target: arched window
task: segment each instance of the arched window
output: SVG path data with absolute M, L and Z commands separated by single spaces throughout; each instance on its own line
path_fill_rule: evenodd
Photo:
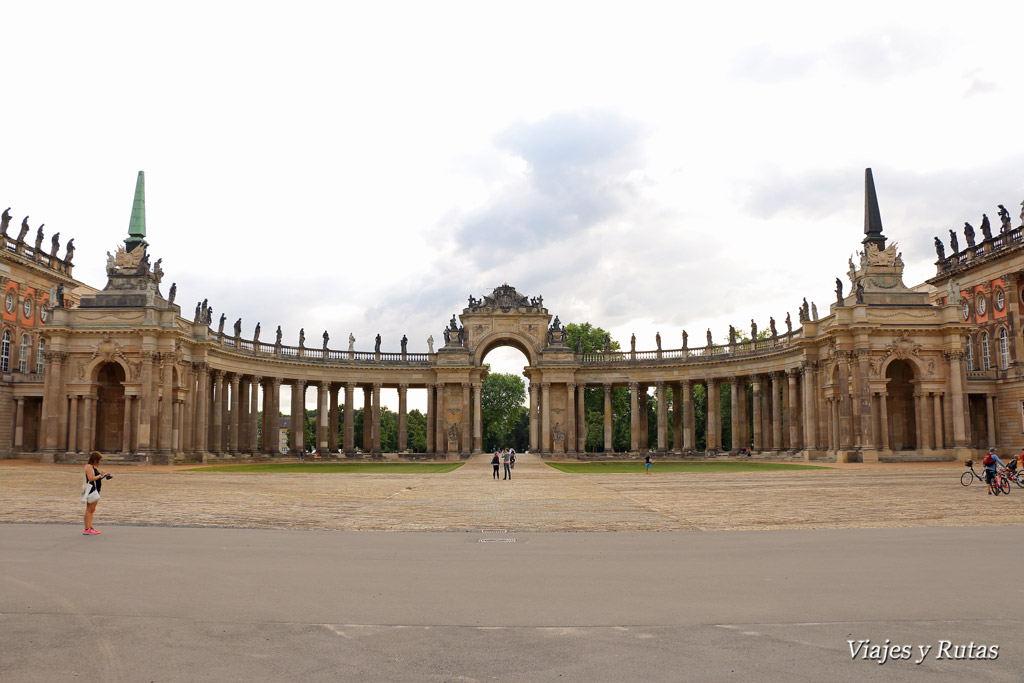
M 31 341 L 28 334 L 23 334 L 21 342 L 19 357 L 18 371 L 22 373 L 27 373 L 28 369 L 28 359 L 31 348 Z
M 7 373 L 9 366 L 10 342 L 10 332 L 5 330 L 1 339 L 0 337 L 0 372 Z
M 982 369 L 987 370 L 991 369 L 989 342 L 989 336 L 987 332 L 983 332 L 980 340 L 982 360 Z
M 969 372 L 974 370 L 974 352 L 972 339 L 969 335 L 967 336 L 965 353 L 966 361 L 966 368 Z
M 999 334 L 1000 366 L 1001 369 L 1005 370 L 1008 368 L 1009 362 L 1008 334 L 1006 328 L 1001 328 Z
M 40 336 L 38 343 L 36 362 L 36 373 L 41 375 L 44 371 L 45 361 L 44 357 L 45 345 L 45 340 Z

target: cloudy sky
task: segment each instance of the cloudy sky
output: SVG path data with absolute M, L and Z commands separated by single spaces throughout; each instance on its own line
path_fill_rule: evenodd
M 328 331 L 336 348 L 353 332 L 359 349 L 370 350 L 375 333 L 395 352 L 403 333 L 418 352 L 467 301 L 507 281 L 528 296 L 543 295 L 546 306 L 564 322 L 590 321 L 647 350 L 660 330 L 666 348 L 679 346 L 681 329 L 700 340 L 709 326 L 720 340 L 729 326 L 783 319 L 805 295 L 824 315 L 863 231 L 863 168 L 873 167 L 885 232 L 903 251 L 908 286 L 934 274 L 932 237 L 1007 206 L 1017 225 L 1024 193 L 1024 7 L 1019 3 L 878 3 L 615 3 L 578 2 L 456 3 L 18 3 L 5 7 L 0 42 L 0 209 L 10 205 L 15 219 L 76 239 L 76 277 L 102 287 L 105 257 L 126 237 L 136 173 L 146 171 L 148 241 L 187 316 L 202 297 L 250 333 L 282 326 L 287 344 Z M 489 357 L 499 369 L 521 368 L 524 359 L 514 351 Z

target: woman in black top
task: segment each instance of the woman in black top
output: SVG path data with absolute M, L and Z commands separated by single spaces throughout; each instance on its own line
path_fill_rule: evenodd
M 111 475 L 107 472 L 103 472 L 96 468 L 103 456 L 98 452 L 94 451 L 89 454 L 88 464 L 85 467 L 85 471 L 86 481 L 93 484 L 97 493 L 100 492 L 101 484 L 103 479 L 110 479 Z M 84 515 L 84 535 L 95 535 L 101 533 L 94 529 L 92 525 L 93 515 L 99 500 L 96 501 L 86 504 L 86 509 Z

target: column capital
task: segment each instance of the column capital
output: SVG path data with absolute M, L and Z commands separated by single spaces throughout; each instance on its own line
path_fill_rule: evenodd
M 257 385 L 261 385 L 263 381 L 263 377 L 259 375 L 253 375 L 255 376 L 251 376 L 251 383 Z
M 637 392 L 639 389 L 639 383 L 634 381 L 633 382 L 629 382 L 629 388 L 631 392 Z
M 299 379 L 292 380 L 292 385 L 297 388 L 301 388 L 304 389 L 307 385 L 307 381 Z
M 319 384 L 320 390 L 326 392 L 330 391 L 330 382 L 328 381 L 321 381 Z
M 800 372 L 800 368 L 787 368 L 785 371 L 786 376 L 791 379 L 795 379 Z
M 816 369 L 818 365 L 818 361 L 812 360 L 805 360 L 802 364 L 802 368 L 805 373 L 810 372 Z
M 660 380 L 655 383 L 656 387 L 657 390 L 660 391 L 664 389 L 666 384 L 664 381 Z
M 407 391 L 409 387 L 409 383 L 400 383 L 398 387 L 399 391 Z
M 224 370 L 216 369 L 211 369 L 210 373 L 216 381 L 222 381 L 225 375 L 226 374 Z
M 233 386 L 237 387 L 240 383 L 241 379 L 241 375 L 237 373 L 231 373 L 230 379 Z
M 347 382 L 345 383 L 346 391 L 354 391 L 357 386 L 357 383 L 353 382 Z
M 692 380 L 688 379 L 684 379 L 679 382 L 684 389 L 685 390 L 689 390 L 692 386 Z
M 275 388 L 279 387 L 283 382 L 282 378 L 278 377 L 273 377 L 269 380 Z
M 551 382 L 542 382 L 541 385 L 541 389 L 545 391 L 549 390 Z
M 945 351 L 944 350 L 943 354 L 948 361 L 957 360 L 963 360 L 966 354 L 964 350 L 960 349 L 953 350 Z
M 374 382 L 372 386 L 374 391 L 378 391 L 382 388 L 383 384 L 382 382 Z
M 472 384 L 472 388 L 477 391 L 481 391 L 482 389 L 482 382 L 473 382 Z
M 576 382 L 568 382 L 566 385 L 569 390 L 571 391 L 575 390 L 576 386 Z

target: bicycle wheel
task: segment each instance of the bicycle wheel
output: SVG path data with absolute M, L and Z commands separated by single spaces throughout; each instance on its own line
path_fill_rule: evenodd
M 1003 494 L 1008 495 L 1010 492 L 1010 482 L 1006 476 L 1000 476 L 998 480 L 998 484 Z
M 992 488 L 991 488 L 993 495 L 997 496 L 1001 494 L 1001 489 L 998 483 L 998 481 L 994 481 L 993 484 Z
M 972 472 L 969 470 L 963 473 L 961 477 L 961 484 L 964 486 L 969 486 L 973 481 L 975 477 Z
M 1020 488 L 1024 488 L 1024 475 L 1018 473 L 1013 480 L 1016 485 Z

